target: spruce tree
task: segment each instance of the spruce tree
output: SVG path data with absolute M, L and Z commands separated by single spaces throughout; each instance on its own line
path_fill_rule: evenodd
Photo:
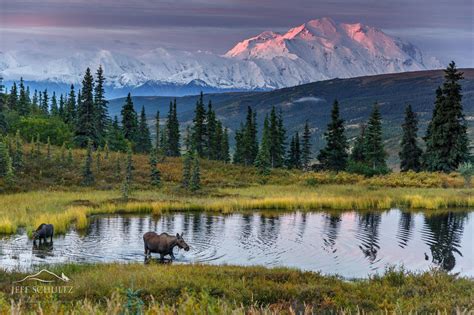
M 437 95 L 432 119 L 428 127 L 425 139 L 426 145 L 426 150 L 423 161 L 425 168 L 429 171 L 437 171 L 450 172 L 456 170 L 460 164 L 469 159 L 469 141 L 467 135 L 467 126 L 463 112 L 461 86 L 458 82 L 463 79 L 463 73 L 458 71 L 454 62 L 451 62 L 445 71 L 445 81 L 441 89 L 437 91 Z
M 224 128 L 221 147 L 221 160 L 226 163 L 229 163 L 230 161 L 230 155 L 229 150 L 230 150 L 229 146 L 229 142 L 228 129 L 226 128 Z
M 170 107 L 167 124 L 167 156 L 172 156 L 176 157 L 180 156 L 180 140 L 179 123 L 177 115 L 177 109 L 176 98 L 173 103 L 170 103 Z
M 246 165 L 253 165 L 257 156 L 259 148 L 257 138 L 257 130 L 256 113 L 252 111 L 251 107 L 248 107 L 245 125 L 242 126 L 242 129 L 236 132 L 236 154 L 234 157 L 234 163 L 240 163 Z
M 75 142 L 80 147 L 84 147 L 88 145 L 88 141 L 92 140 L 92 145 L 97 146 L 99 142 L 97 129 L 95 105 L 93 96 L 94 80 L 89 68 L 87 68 L 82 83 L 82 90 L 80 102 L 78 103 L 77 110 L 77 118 L 76 120 L 77 124 L 75 132 Z
M 30 112 L 34 114 L 38 114 L 40 112 L 39 107 L 40 102 L 39 101 L 38 95 L 38 91 L 35 89 L 32 100 L 31 104 L 31 108 Z
M 259 151 L 255 160 L 255 165 L 258 169 L 261 175 L 269 175 L 272 164 L 271 155 L 271 151 L 272 137 L 270 124 L 268 116 L 264 121 L 262 136 L 262 139 L 260 145 Z
M 351 152 L 350 159 L 353 162 L 361 163 L 365 163 L 366 159 L 365 152 L 365 144 L 366 142 L 365 137 L 366 125 L 362 124 L 360 128 L 360 132 L 356 139 L 355 140 L 354 145 Z
M 311 133 L 308 122 L 307 120 L 305 123 L 303 135 L 302 140 L 301 161 L 303 169 L 305 170 L 309 170 L 310 166 L 311 158 Z
M 132 143 L 135 143 L 137 139 L 138 128 L 138 124 L 137 113 L 135 112 L 133 103 L 130 92 L 128 94 L 125 103 L 122 108 L 121 112 L 122 120 L 122 128 L 125 138 Z
M 217 122 L 214 111 L 213 112 L 211 101 L 209 101 L 208 108 L 206 115 L 206 124 L 205 128 L 206 132 L 206 138 L 205 149 L 206 147 L 205 157 L 211 160 L 218 160 L 218 154 L 217 141 L 218 143 L 217 134 Z
M 29 98 L 28 93 L 25 88 L 23 78 L 21 78 L 19 88 L 20 88 L 18 101 L 17 106 L 17 110 L 19 114 L 20 115 L 24 116 L 29 114 L 30 109 Z
M 92 149 L 93 145 L 92 144 L 92 140 L 89 140 L 87 143 L 86 155 L 84 159 L 84 161 L 82 173 L 83 176 L 82 183 L 84 186 L 91 186 L 94 182 L 95 181 L 94 176 L 92 170 L 93 157 L 92 156 Z
M 75 126 L 76 120 L 75 122 L 76 116 L 76 98 L 75 94 L 74 85 L 71 85 L 69 95 L 67 99 L 67 101 L 65 105 L 65 122 L 71 126 Z
M 385 159 L 386 159 L 387 153 L 385 152 L 382 137 L 382 127 L 381 116 L 377 102 L 374 106 L 373 110 L 368 122 L 367 127 L 365 138 L 365 150 L 366 164 L 373 170 L 379 172 L 385 172 L 388 170 Z
M 126 139 L 122 129 L 120 128 L 117 116 L 115 116 L 110 129 L 109 129 L 107 137 L 107 142 L 110 148 L 110 150 L 115 151 L 120 151 L 125 152 L 127 149 L 127 139 Z
M 324 135 L 326 142 L 326 146 L 319 153 L 318 157 L 323 169 L 335 171 L 341 171 L 345 170 L 347 166 L 348 156 L 347 149 L 348 151 L 348 143 L 345 134 L 344 121 L 340 118 L 339 105 L 336 99 L 333 104 L 331 115 L 331 120 Z
M 7 133 L 8 129 L 7 121 L 4 112 L 6 112 L 7 108 L 7 106 L 5 102 L 5 97 L 3 81 L 3 77 L 0 76 L 0 136 Z
M 156 148 L 152 150 L 149 157 L 150 171 L 150 181 L 151 185 L 158 187 L 161 185 L 161 175 L 160 171 L 157 166 L 157 157 Z
M 283 166 L 284 162 L 285 150 L 284 144 L 285 132 L 283 125 L 281 114 L 277 115 L 275 107 L 273 107 L 270 114 L 269 121 L 269 132 L 270 136 L 269 141 L 271 167 L 279 167 Z
M 194 154 L 193 155 L 193 162 L 192 173 L 190 182 L 189 189 L 194 192 L 201 189 L 201 178 L 200 169 L 199 158 L 196 153 Z
M 50 110 L 51 116 L 58 116 L 59 114 L 59 109 L 57 100 L 55 91 L 53 94 L 51 100 L 51 106 Z
M 21 171 L 24 165 L 24 161 L 23 156 L 24 156 L 23 149 L 23 143 L 20 134 L 19 130 L 17 130 L 15 137 L 15 148 L 14 153 L 12 157 L 12 164 L 15 171 L 17 173 Z
M 16 82 L 13 82 L 10 92 L 8 96 L 8 100 L 7 104 L 9 109 L 15 111 L 17 111 L 18 96 L 18 92 Z
M 42 97 L 40 106 L 40 110 L 41 114 L 45 115 L 46 117 L 49 113 L 49 98 L 47 89 L 45 89 L 42 94 Z
M 193 155 L 192 151 L 188 150 L 185 154 L 183 158 L 183 168 L 182 179 L 181 183 L 183 188 L 188 189 L 189 189 L 191 180 L 191 173 L 193 162 Z
M 161 130 L 160 129 L 160 113 L 158 110 L 155 117 L 155 131 L 156 135 L 155 140 L 155 147 L 157 155 L 159 153 L 161 149 L 160 140 L 161 135 L 160 134 Z
M 145 109 L 143 105 L 141 111 L 139 124 L 138 126 L 137 141 L 135 149 L 137 153 L 148 153 L 150 152 L 152 147 L 151 140 L 150 132 L 147 123 Z
M 196 105 L 195 112 L 195 116 L 193 120 L 193 147 L 196 151 L 199 157 L 206 157 L 206 139 L 207 133 L 206 126 L 205 121 L 206 123 L 206 111 L 204 107 L 203 94 L 202 91 Z
M 99 66 L 96 74 L 96 78 L 94 90 L 94 98 L 96 122 L 97 135 L 100 143 L 104 143 L 106 136 L 107 130 L 109 125 L 108 108 L 108 102 L 105 98 L 105 93 L 104 86 L 105 78 L 103 72 L 102 66 Z
M 58 113 L 60 118 L 64 121 L 65 121 L 65 99 L 63 95 L 64 94 L 60 94 L 59 103 Z
M 297 131 L 293 137 L 292 137 L 288 154 L 287 163 L 287 167 L 291 169 L 293 168 L 297 168 L 298 169 L 302 168 L 301 157 L 301 150 L 300 143 L 299 134 Z
M 12 164 L 12 159 L 11 159 L 7 145 L 0 138 L 0 179 L 3 179 L 7 184 L 11 182 L 13 180 L 14 176 Z
M 124 200 L 128 200 L 131 189 L 132 175 L 133 169 L 134 169 L 133 165 L 132 152 L 132 147 L 131 143 L 128 143 L 127 150 L 127 158 L 126 163 L 125 176 L 122 185 L 122 197 Z
M 418 120 L 415 113 L 413 111 L 411 105 L 407 105 L 405 111 L 405 118 L 404 122 L 402 126 L 403 132 L 401 143 L 401 149 L 399 153 L 400 161 L 400 168 L 402 172 L 411 170 L 416 172 L 420 171 L 421 167 L 421 157 L 422 151 L 419 147 L 417 143 Z

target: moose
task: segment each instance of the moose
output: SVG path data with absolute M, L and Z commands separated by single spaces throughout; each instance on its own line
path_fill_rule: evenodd
M 173 261 L 174 260 L 173 249 L 177 246 L 185 251 L 189 251 L 189 247 L 187 243 L 183 240 L 183 233 L 172 236 L 166 233 L 162 233 L 159 235 L 154 232 L 148 232 L 143 235 L 145 254 L 146 257 L 151 257 L 151 253 L 156 253 L 160 254 L 160 260 L 164 261 L 164 256 L 169 255 Z
M 52 224 L 48 224 L 42 223 L 35 231 L 33 234 L 33 242 L 35 243 L 38 238 L 40 246 L 42 239 L 46 244 L 47 238 L 50 238 L 50 242 L 52 243 L 54 234 L 54 227 Z

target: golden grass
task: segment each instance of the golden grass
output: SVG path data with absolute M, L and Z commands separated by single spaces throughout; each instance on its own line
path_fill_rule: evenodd
M 29 233 L 41 223 L 53 223 L 57 233 L 64 233 L 73 223 L 78 230 L 87 227 L 87 217 L 94 214 L 117 213 L 150 213 L 159 214 L 172 211 L 209 211 L 227 213 L 242 211 L 265 210 L 300 210 L 304 211 L 331 210 L 383 210 L 395 207 L 399 207 L 407 209 L 430 210 L 451 208 L 474 207 L 474 198 L 473 191 L 468 189 L 412 188 L 377 188 L 358 185 L 322 185 L 314 187 L 303 185 L 256 185 L 251 187 L 237 188 L 223 188 L 199 195 L 185 194 L 177 188 L 170 187 L 159 190 L 143 190 L 134 192 L 129 202 L 124 202 L 119 199 L 120 191 L 101 191 L 86 189 L 75 191 L 52 191 L 21 193 L 0 196 L 0 233 L 9 234 L 14 233 L 18 227 L 26 227 Z
M 165 265 L 152 263 L 147 265 L 135 263 L 131 264 L 65 265 L 48 268 L 58 274 L 64 273 L 72 280 L 67 284 L 73 286 L 73 293 L 58 296 L 54 294 L 40 294 L 24 295 L 21 299 L 17 296 L 10 297 L 10 285 L 12 281 L 23 278 L 25 274 L 16 272 L 0 273 L 0 313 L 8 313 L 9 308 L 13 306 L 20 311 L 26 311 L 28 307 L 34 307 L 35 313 L 39 304 L 44 314 L 69 313 L 73 311 L 82 314 L 102 313 L 113 314 L 133 314 L 141 313 L 129 306 L 139 304 L 142 311 L 146 314 L 228 314 L 237 309 L 237 314 L 255 314 L 251 310 L 268 314 L 288 314 L 301 313 L 306 309 L 315 313 L 357 313 L 384 311 L 384 313 L 453 313 L 457 310 L 469 311 L 474 308 L 472 297 L 474 284 L 472 280 L 437 271 L 421 273 L 412 273 L 389 268 L 383 276 L 374 276 L 369 279 L 353 281 L 346 281 L 334 276 L 324 276 L 317 273 L 300 271 L 294 269 L 232 266 L 190 265 Z M 20 301 L 29 303 L 21 307 Z

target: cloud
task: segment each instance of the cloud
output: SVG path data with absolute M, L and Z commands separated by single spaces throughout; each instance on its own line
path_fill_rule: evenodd
M 325 102 L 327 101 L 323 98 L 315 97 L 302 97 L 294 101 L 292 102 L 294 103 L 311 102 Z

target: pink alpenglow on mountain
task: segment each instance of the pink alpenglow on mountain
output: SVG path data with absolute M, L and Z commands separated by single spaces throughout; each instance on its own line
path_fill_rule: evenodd
M 105 50 L 83 51 L 59 59 L 41 52 L 27 51 L 0 51 L 0 70 L 5 80 L 17 80 L 22 76 L 25 80 L 64 83 L 80 83 L 85 67 L 97 68 L 101 63 L 107 76 L 107 83 L 111 88 L 138 87 L 153 84 L 168 84 L 183 85 L 198 82 L 204 86 L 230 89 L 270 89 L 286 87 L 322 80 L 388 73 L 434 69 L 441 68 L 440 62 L 433 58 L 425 57 L 420 50 L 412 44 L 386 34 L 381 30 L 360 24 L 337 24 L 329 18 L 320 18 L 293 28 L 283 34 L 267 31 L 238 43 L 223 56 L 207 52 L 192 52 L 159 48 L 133 56 Z

